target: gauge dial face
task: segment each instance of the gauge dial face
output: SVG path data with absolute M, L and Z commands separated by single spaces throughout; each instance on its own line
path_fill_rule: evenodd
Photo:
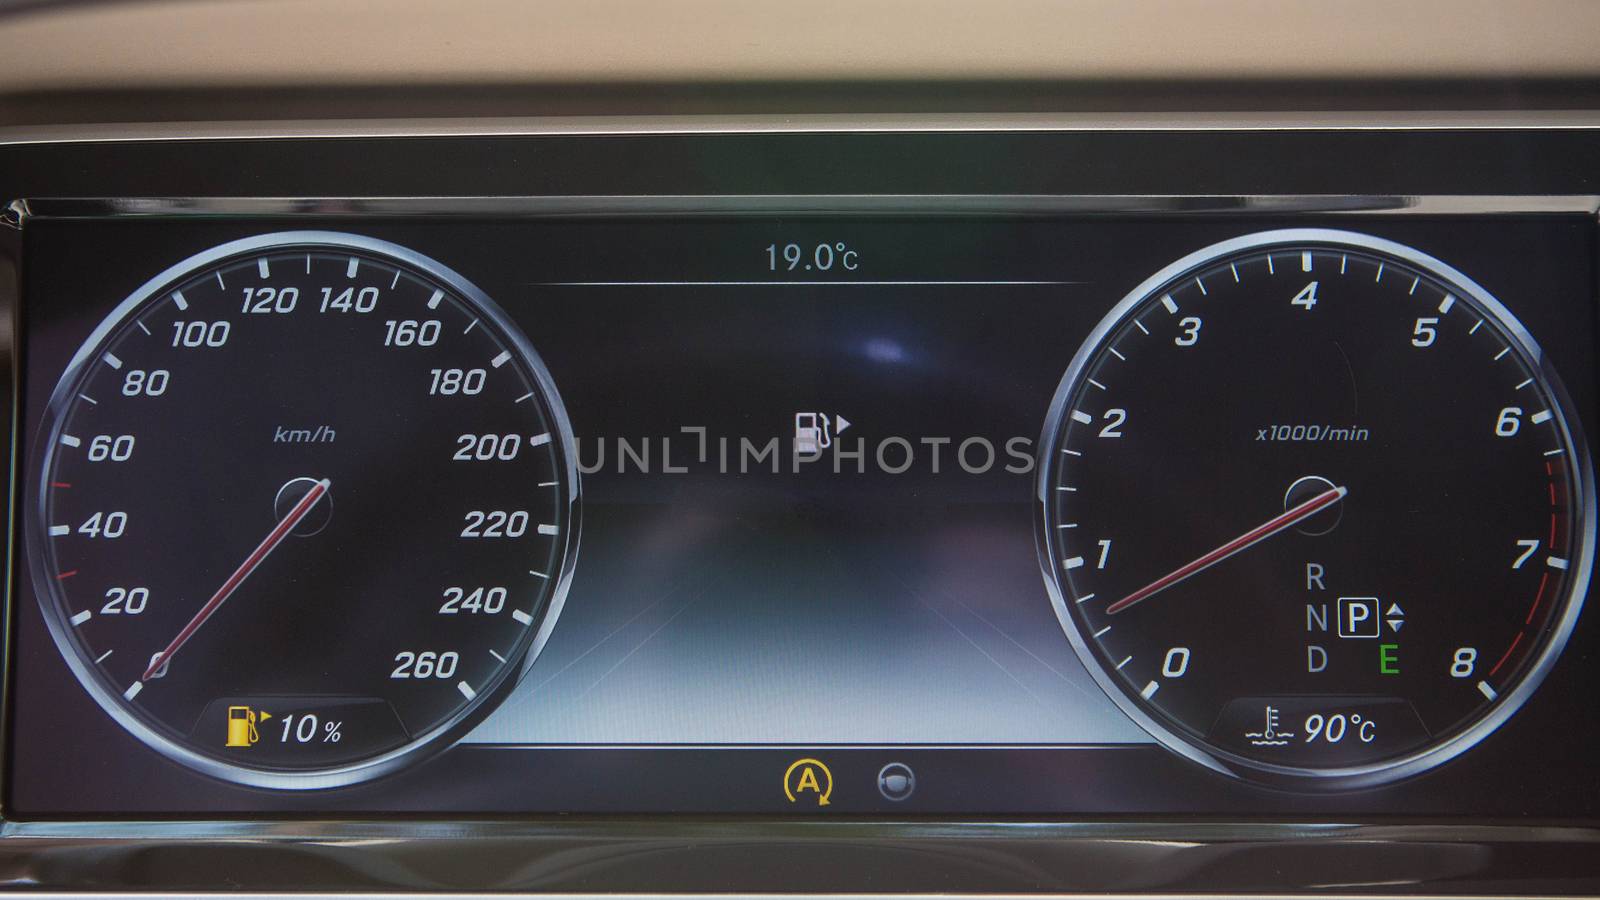
M 1048 455 L 1040 473 L 1041 560 L 1062 624 L 1086 663 L 1112 697 L 1165 744 L 1214 768 L 1267 780 L 1336 787 L 1396 778 L 1436 765 L 1487 735 L 1526 699 L 1561 649 L 1581 603 L 1593 553 L 1588 458 L 1561 389 L 1526 332 L 1492 296 L 1446 265 L 1400 245 L 1342 231 L 1298 230 L 1254 235 L 1205 249 L 1152 277 L 1115 309 L 1080 352 L 1057 394 L 1042 444 Z
M 576 547 L 576 479 L 571 432 L 553 384 L 527 341 L 484 294 L 449 269 L 394 245 L 350 235 L 299 231 L 253 238 L 216 248 L 167 270 L 123 303 L 81 349 L 52 399 L 39 453 L 34 522 L 27 537 L 36 588 L 59 646 L 91 694 L 128 729 L 167 756 L 219 777 L 269 787 L 304 788 L 345 784 L 393 769 L 485 712 L 530 664 L 558 615 Z

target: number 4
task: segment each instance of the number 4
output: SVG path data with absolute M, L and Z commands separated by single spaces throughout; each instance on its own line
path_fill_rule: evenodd
M 1296 294 L 1290 303 L 1304 308 L 1309 311 L 1315 306 L 1318 301 L 1317 292 L 1319 281 L 1312 281 Z

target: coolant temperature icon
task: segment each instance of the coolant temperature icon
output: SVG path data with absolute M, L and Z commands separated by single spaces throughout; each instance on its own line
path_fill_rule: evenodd
M 242 706 L 229 706 L 227 712 L 227 727 L 225 747 L 251 747 L 261 739 L 257 726 L 258 720 L 263 723 L 272 716 L 264 710 L 258 713 L 250 707 Z

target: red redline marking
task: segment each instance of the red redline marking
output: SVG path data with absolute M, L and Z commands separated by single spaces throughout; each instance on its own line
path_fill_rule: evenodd
M 79 570 L 74 569 L 57 575 L 57 580 L 60 581 L 75 576 Z
M 1558 519 L 1556 514 L 1552 513 L 1550 519 L 1550 538 L 1547 547 L 1553 550 L 1556 542 L 1556 534 Z
M 1493 677 L 1506 662 L 1520 643 L 1523 637 L 1523 633 L 1519 632 L 1505 653 L 1496 664 L 1489 672 L 1489 677 Z
M 1525 621 L 1525 625 L 1531 625 L 1535 613 L 1539 607 L 1542 601 L 1542 596 L 1547 585 L 1549 577 L 1549 572 L 1547 571 L 1542 575 L 1535 601 Z
M 51 482 L 50 485 L 51 488 L 70 488 L 73 486 L 69 483 L 63 482 Z

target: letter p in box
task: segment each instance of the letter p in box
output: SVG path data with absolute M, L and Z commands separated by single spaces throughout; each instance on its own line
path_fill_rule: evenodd
M 1375 597 L 1340 597 L 1338 601 L 1338 617 L 1337 628 L 1339 637 L 1353 639 L 1377 639 L 1380 635 L 1381 623 L 1378 614 L 1381 602 Z

